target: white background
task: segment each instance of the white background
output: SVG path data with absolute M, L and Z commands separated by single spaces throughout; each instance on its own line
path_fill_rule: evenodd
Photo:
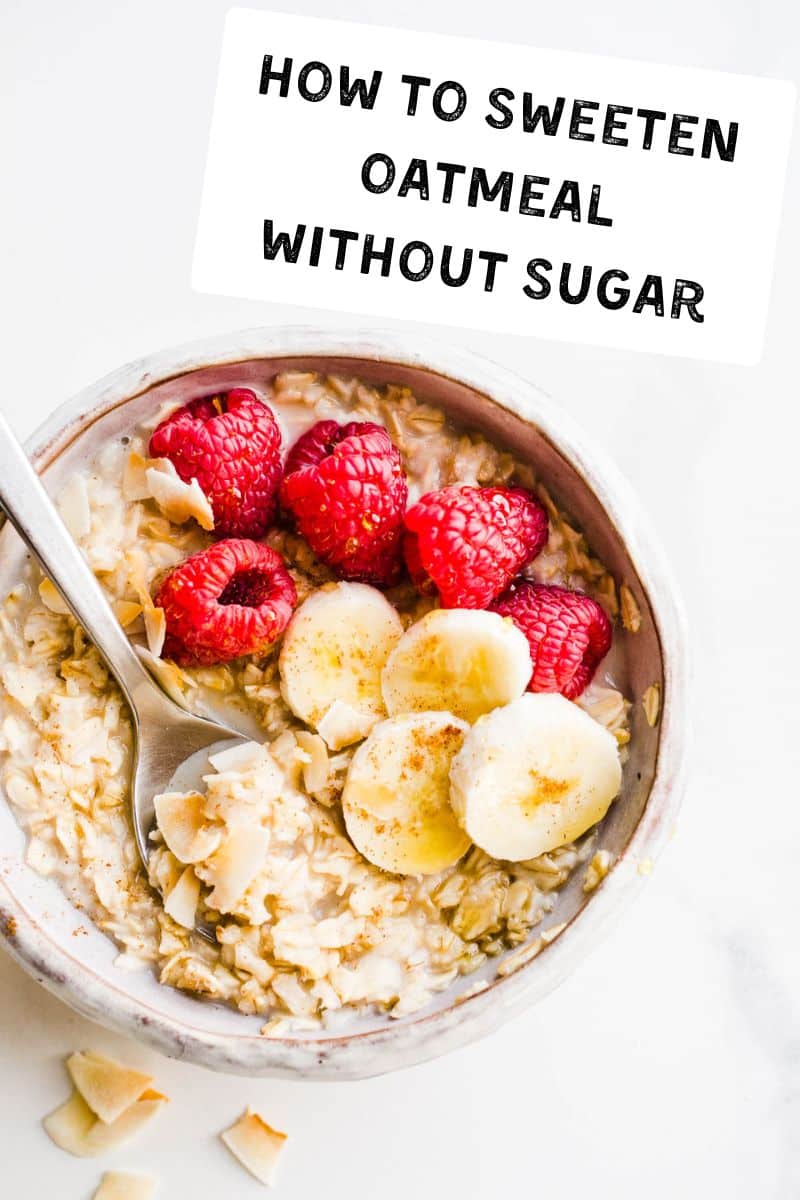
M 760 359 L 780 200 L 795 98 L 792 86 L 770 80 L 528 48 L 523 45 L 436 36 L 236 9 L 226 23 L 194 267 L 195 286 L 206 292 L 268 300 L 277 292 L 296 303 L 315 293 L 320 307 L 439 321 L 454 325 L 749 364 Z M 550 179 L 539 206 L 549 213 L 562 180 L 575 179 L 580 187 L 583 222 L 520 215 L 520 190 L 525 173 Z M 624 102 L 631 108 L 654 106 L 669 114 L 653 133 L 653 149 L 642 149 L 643 123 L 628 117 L 627 148 L 602 143 L 604 105 Z M 497 180 L 501 171 L 514 172 L 513 200 L 505 214 L 497 202 L 468 207 L 469 173 L 475 165 Z M 708 117 L 740 124 L 734 162 L 701 158 L 702 130 Z M 557 137 L 523 131 L 522 96 L 527 90 L 537 104 L 567 97 Z M 339 66 L 369 81 L 376 67 L 383 71 L 372 110 L 339 104 Z M 298 260 L 263 260 L 265 218 L 293 239 L 298 224 L 307 225 Z M 371 195 L 361 183 L 362 164 L 375 151 L 390 155 L 398 170 L 392 189 Z M 627 271 L 631 296 L 627 306 L 610 312 L 596 300 L 597 281 L 609 268 Z M 431 96 L 446 79 L 461 82 L 468 99 L 461 119 L 445 123 L 434 114 Z M 301 98 L 297 83 L 304 63 L 323 60 L 335 79 L 328 95 L 314 103 Z M 434 268 L 424 281 L 410 282 L 398 270 L 402 248 L 421 239 L 433 249 Z M 703 322 L 669 316 L 677 278 L 698 281 L 705 293 L 699 308 Z M 513 123 L 505 130 L 492 129 L 485 121 L 491 89 L 500 85 L 514 92 Z M 447 287 L 439 277 L 439 254 L 446 243 L 453 247 L 452 269 L 458 274 L 465 246 L 474 250 L 473 270 L 463 287 Z M 365 233 L 381 248 L 390 232 L 395 241 L 393 263 L 386 278 L 374 262 L 366 276 L 359 272 Z M 575 98 L 589 98 L 600 104 L 586 142 L 565 137 Z M 558 296 L 561 263 L 571 264 L 573 293 L 586 265 L 592 269 L 593 286 L 582 304 L 564 304 Z M 686 156 L 667 153 L 673 112 L 699 116 Z M 649 274 L 663 279 L 663 317 L 633 311 L 635 299 Z M 430 200 L 397 194 L 412 159 L 429 164 Z M 529 299 L 526 264 L 537 259 L 551 262 L 549 297 Z M 258 88 L 266 52 L 276 72 L 291 58 L 291 81 L 285 98 L 274 78 L 263 96 Z M 454 184 L 452 203 L 442 204 L 442 176 L 434 169 L 441 159 L 467 167 Z M 484 291 L 480 250 L 504 252 L 491 294 Z M 336 244 L 326 233 L 331 227 L 357 232 L 340 271 L 335 270 Z M 409 87 L 401 82 L 404 73 L 430 78 L 432 87 L 421 89 L 416 115 L 408 116 Z M 589 197 L 594 184 L 600 188 L 599 211 L 612 225 L 587 224 Z M 325 230 L 319 265 L 309 266 L 309 244 L 315 224 Z M 410 259 L 411 270 L 421 270 L 422 254 L 418 248 Z M 321 72 L 313 71 L 308 86 L 320 90 Z M 386 171 L 378 165 L 372 178 L 381 183 Z M 450 112 L 455 102 L 451 91 L 443 103 Z
M 364 1084 L 326 1085 L 228 1079 L 165 1060 L 76 1019 L 7 960 L 0 960 L 0 1195 L 15 1200 L 89 1200 L 100 1167 L 66 1157 L 47 1142 L 37 1122 L 67 1092 L 60 1057 L 77 1046 L 97 1046 L 153 1068 L 173 1102 L 167 1114 L 115 1163 L 156 1169 L 164 1197 L 256 1197 L 261 1191 L 232 1164 L 214 1136 L 249 1101 L 291 1134 L 278 1195 L 339 1200 L 538 1197 L 557 1200 L 789 1199 L 800 1194 L 800 941 L 797 937 L 800 743 L 798 603 L 798 308 L 800 153 L 791 162 L 765 355 L 758 368 L 738 368 L 434 328 L 520 370 L 556 396 L 631 477 L 662 535 L 684 589 L 694 637 L 696 750 L 691 784 L 678 832 L 641 898 L 606 943 L 556 994 L 488 1040 L 439 1062 Z M 190 265 L 225 5 L 215 0 L 39 0 L 4 0 L 0 15 L 3 187 L 0 191 L 2 407 L 24 436 L 64 397 L 125 360 L 183 339 L 259 323 L 342 322 L 336 315 L 192 294 Z M 561 5 L 415 0 L 301 0 L 296 11 L 793 79 L 800 75 L 800 11 L 794 0 L 681 0 L 646 7 L 638 0 L 579 0 Z

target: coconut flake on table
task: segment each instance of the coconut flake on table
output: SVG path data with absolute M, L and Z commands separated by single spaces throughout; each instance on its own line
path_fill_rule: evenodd
M 243 1167 L 260 1182 L 268 1186 L 275 1186 L 278 1161 L 287 1140 L 287 1135 L 273 1128 L 256 1112 L 249 1107 L 236 1123 L 219 1135 L 230 1151 Z
M 104 1174 L 98 1187 L 93 1196 L 93 1200 L 152 1200 L 158 1183 L 154 1177 L 127 1171 L 120 1171 L 112 1170 Z
M 42 1123 L 51 1140 L 61 1149 L 77 1157 L 94 1157 L 116 1148 L 133 1136 L 160 1111 L 167 1102 L 167 1097 L 149 1088 L 111 1123 L 105 1123 L 95 1114 L 79 1091 L 75 1089 L 69 1099 L 46 1117 Z
M 74 1053 L 67 1060 L 66 1065 L 75 1086 L 94 1113 L 106 1124 L 111 1124 L 143 1094 L 155 1082 L 152 1077 L 99 1054 L 88 1051 Z

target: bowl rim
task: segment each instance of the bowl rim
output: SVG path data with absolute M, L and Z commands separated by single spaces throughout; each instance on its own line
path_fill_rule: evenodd
M 78 1012 L 120 1032 L 136 1036 L 162 1052 L 223 1072 L 324 1078 L 361 1078 L 421 1062 L 481 1037 L 555 988 L 599 942 L 615 916 L 638 893 L 653 863 L 673 833 L 687 774 L 689 656 L 686 621 L 681 599 L 666 558 L 633 489 L 610 458 L 591 444 L 570 416 L 543 391 L 513 371 L 476 353 L 407 331 L 285 326 L 249 329 L 204 338 L 151 354 L 121 367 L 82 390 L 53 411 L 26 442 L 26 449 L 40 471 L 103 414 L 161 383 L 193 371 L 254 359 L 323 357 L 366 360 L 424 370 L 462 384 L 534 426 L 571 465 L 602 506 L 623 543 L 652 610 L 661 649 L 664 684 L 660 717 L 660 732 L 654 778 L 640 820 L 608 876 L 555 940 L 530 962 L 477 993 L 432 1014 L 379 1029 L 318 1039 L 268 1038 L 253 1033 L 213 1033 L 149 1007 L 106 980 L 51 939 L 0 875 L 0 941 L 24 969 Z

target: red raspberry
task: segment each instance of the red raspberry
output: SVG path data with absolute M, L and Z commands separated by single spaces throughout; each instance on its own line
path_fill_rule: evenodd
M 583 592 L 520 580 L 491 606 L 492 611 L 511 618 L 529 640 L 534 670 L 528 689 L 534 692 L 559 692 L 572 701 L 577 698 L 591 681 L 599 663 L 608 652 L 612 642 L 612 629 L 608 616 L 598 603 Z
M 507 587 L 516 574 L 541 551 L 548 538 L 548 518 L 545 510 L 531 493 L 521 488 L 476 487 L 464 485 L 450 487 L 424 495 L 406 514 L 405 559 L 413 581 L 421 592 L 431 594 L 438 589 L 443 608 L 484 608 Z
M 264 535 L 274 518 L 281 475 L 280 453 L 281 433 L 271 410 L 248 388 L 236 388 L 221 396 L 197 399 L 178 409 L 157 426 L 150 439 L 149 452 L 151 456 L 169 459 L 185 483 L 196 478 L 212 507 L 216 534 L 258 538 Z
M 396 582 L 400 572 L 402 523 L 409 494 L 400 456 L 383 427 L 370 422 L 353 422 L 340 427 L 334 420 L 321 421 L 301 436 L 288 454 L 281 494 L 282 505 L 294 515 L 298 528 L 320 560 L 332 568 L 340 578 L 386 587 Z
M 295 586 L 279 554 L 268 546 L 244 539 L 226 539 L 194 554 L 166 575 L 153 602 L 165 610 L 167 626 L 164 654 L 181 665 L 208 665 L 226 662 L 244 655 L 263 654 L 285 630 L 297 601 Z

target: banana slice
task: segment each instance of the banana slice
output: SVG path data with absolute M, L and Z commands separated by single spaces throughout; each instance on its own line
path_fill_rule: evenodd
M 469 848 L 470 840 L 456 819 L 449 801 L 449 774 L 452 758 L 460 750 L 468 725 L 446 712 L 428 712 L 395 717 L 380 723 L 357 750 L 350 765 L 342 797 L 343 814 L 349 836 L 363 856 L 381 869 L 402 874 L 434 874 L 456 863 Z
M 464 829 L 476 845 L 495 858 L 516 861 L 531 859 L 574 840 L 603 817 L 620 788 L 621 770 L 615 738 L 573 703 L 558 694 L 528 694 L 480 719 L 467 735 L 451 767 L 451 803 Z
M 484 714 L 523 695 L 531 677 L 532 665 L 528 640 L 512 622 L 496 613 L 475 610 L 439 609 L 431 611 L 407 630 L 392 651 L 382 674 L 383 699 L 389 714 L 443 710 L 471 723 Z
M 361 583 L 340 582 L 316 590 L 295 613 L 286 631 L 279 661 L 282 694 L 292 713 L 316 729 L 336 701 L 364 718 L 381 719 L 385 714 L 381 688 L 381 672 L 392 649 L 404 631 L 398 613 L 377 589 Z M 353 720 L 351 742 L 358 740 L 369 730 Z

